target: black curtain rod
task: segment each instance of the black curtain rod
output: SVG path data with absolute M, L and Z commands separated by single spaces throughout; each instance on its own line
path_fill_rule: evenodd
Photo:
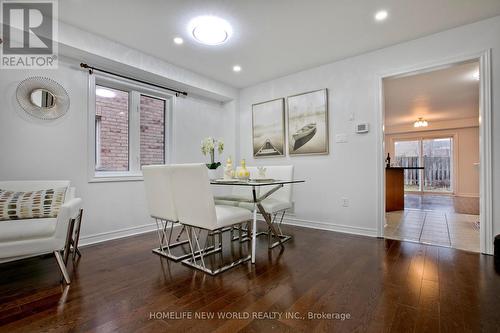
M 138 79 L 119 74 L 115 73 L 109 71 L 94 67 L 84 63 L 80 63 L 80 67 L 89 70 L 89 74 L 93 74 L 93 70 L 97 71 L 116 76 L 133 81 L 163 89 L 175 92 L 176 96 L 182 95 L 187 97 L 188 93 L 187 92 L 174 89 L 152 83 Z

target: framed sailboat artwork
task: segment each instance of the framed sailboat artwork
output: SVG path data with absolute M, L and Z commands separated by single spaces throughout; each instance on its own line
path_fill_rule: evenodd
M 290 156 L 299 155 L 317 155 L 329 153 L 329 136 L 328 113 L 328 95 L 327 88 L 315 91 L 303 93 L 287 97 L 288 115 L 288 151 Z
M 285 138 L 285 103 L 284 98 L 277 99 L 255 104 L 252 105 L 252 119 L 253 155 L 255 158 L 284 156 Z

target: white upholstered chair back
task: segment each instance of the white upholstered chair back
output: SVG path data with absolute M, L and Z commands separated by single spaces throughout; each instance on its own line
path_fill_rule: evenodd
M 150 215 L 155 218 L 159 218 L 170 221 L 177 221 L 178 219 L 176 208 L 174 203 L 173 194 L 174 196 L 171 177 L 171 166 L 167 165 L 151 165 L 142 167 L 143 174 L 146 197 L 147 204 Z
M 271 178 L 277 180 L 293 180 L 294 169 L 294 165 L 286 165 L 282 166 L 266 166 L 266 178 Z M 280 189 L 271 195 L 270 197 L 288 203 L 292 203 L 292 184 L 285 184 L 282 189 Z M 263 192 L 267 191 L 267 188 L 262 190 Z
M 174 201 L 177 211 L 179 222 L 185 224 L 196 227 L 212 230 L 217 229 L 217 219 L 213 194 L 210 187 L 207 167 L 203 164 L 179 164 L 177 165 L 171 165 L 172 175 L 172 180 L 174 192 Z

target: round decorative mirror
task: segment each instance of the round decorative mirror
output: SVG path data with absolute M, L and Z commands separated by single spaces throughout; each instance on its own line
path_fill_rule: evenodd
M 36 89 L 31 92 L 30 99 L 33 104 L 41 108 L 49 109 L 55 106 L 56 98 L 51 92 L 45 89 Z
M 20 106 L 29 114 L 37 118 L 47 120 L 56 119 L 64 115 L 67 111 L 69 107 L 69 97 L 65 89 L 60 84 L 49 78 L 43 77 L 32 77 L 24 80 L 17 86 L 16 96 Z

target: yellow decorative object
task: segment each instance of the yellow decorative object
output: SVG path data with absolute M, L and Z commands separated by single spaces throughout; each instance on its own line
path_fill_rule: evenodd
M 249 179 L 250 175 L 250 171 L 246 168 L 246 163 L 245 159 L 242 159 L 241 161 L 241 165 L 238 169 L 237 172 L 237 178 L 242 179 Z

